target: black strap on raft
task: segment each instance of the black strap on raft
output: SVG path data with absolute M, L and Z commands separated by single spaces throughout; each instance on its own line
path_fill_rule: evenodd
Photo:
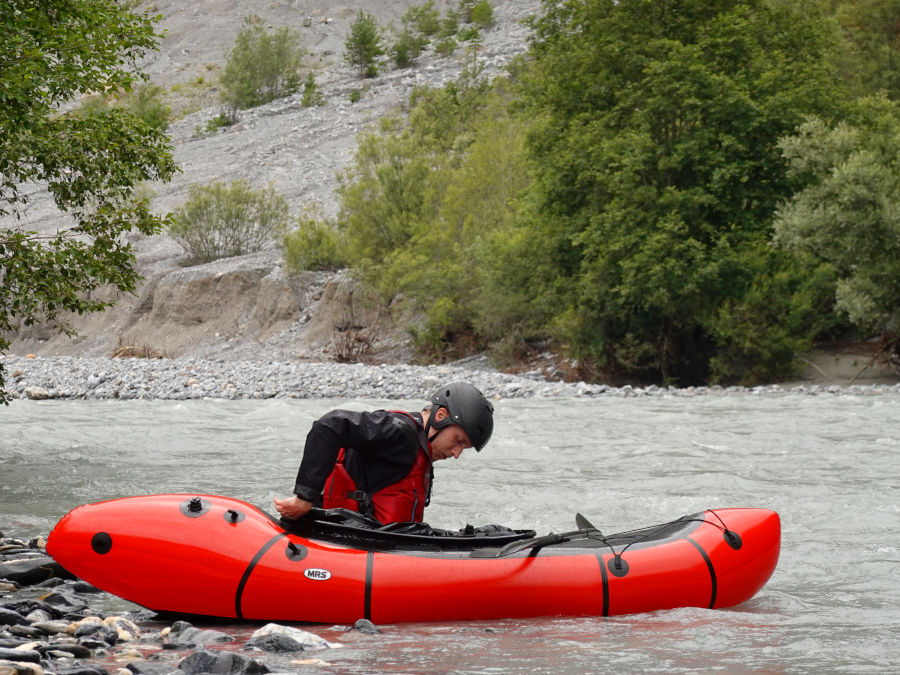
M 359 513 L 369 516 L 374 516 L 374 504 L 369 494 L 362 490 L 356 490 L 347 492 L 347 497 L 357 502 L 359 510 Z

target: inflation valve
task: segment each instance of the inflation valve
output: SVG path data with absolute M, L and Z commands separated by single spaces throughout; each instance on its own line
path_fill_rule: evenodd
M 229 523 L 235 524 L 242 521 L 245 517 L 245 514 L 243 512 L 233 509 L 229 509 L 225 511 L 224 516 L 225 521 Z
M 210 508 L 210 503 L 200 497 L 193 497 L 183 501 L 180 506 L 180 509 L 183 515 L 193 518 L 199 517 L 206 513 Z
M 285 554 L 288 559 L 294 561 L 298 561 L 302 560 L 306 557 L 308 552 L 305 546 L 289 542 L 286 548 Z

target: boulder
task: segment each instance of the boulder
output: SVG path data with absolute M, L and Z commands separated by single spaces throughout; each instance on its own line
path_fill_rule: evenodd
M 202 673 L 208 673 L 226 675 L 256 675 L 270 672 L 266 665 L 235 652 L 221 652 L 215 653 L 205 650 L 199 650 L 186 657 L 178 664 L 178 668 L 187 675 L 194 675 Z

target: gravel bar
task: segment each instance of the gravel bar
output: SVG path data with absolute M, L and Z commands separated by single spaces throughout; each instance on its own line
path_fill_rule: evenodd
M 490 398 L 578 398 L 608 396 L 643 396 L 758 395 L 791 393 L 868 395 L 900 392 L 900 384 L 871 384 L 844 386 L 832 384 L 772 385 L 753 387 L 637 387 L 551 381 L 537 371 L 518 376 L 489 369 L 483 359 L 470 359 L 450 365 L 432 366 L 218 360 L 187 358 L 161 359 L 64 357 L 26 357 L 7 355 L 0 358 L 6 370 L 7 391 L 12 398 L 42 399 L 140 399 L 155 400 L 304 398 L 424 399 L 441 383 L 458 380 L 470 381 Z

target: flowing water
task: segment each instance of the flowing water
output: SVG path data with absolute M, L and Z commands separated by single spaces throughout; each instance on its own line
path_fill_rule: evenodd
M 381 636 L 346 633 L 348 626 L 305 627 L 345 646 L 282 664 L 294 672 L 360 673 L 405 672 L 496 673 L 681 672 L 700 670 L 727 672 L 895 672 L 900 644 L 900 395 L 744 395 L 498 401 L 496 435 L 486 451 L 437 464 L 434 496 L 425 518 L 434 526 L 449 528 L 494 523 L 546 532 L 575 529 L 574 513 L 581 512 L 606 533 L 655 524 L 710 507 L 749 506 L 777 509 L 783 520 L 782 556 L 771 580 L 753 600 L 730 610 L 681 609 L 613 618 L 557 618 L 381 626 Z M 18 402 L 0 410 L 0 532 L 21 536 L 46 535 L 60 516 L 77 504 L 128 495 L 167 492 L 203 492 L 239 497 L 272 513 L 271 499 L 291 491 L 306 431 L 314 419 L 333 407 L 414 409 L 418 402 L 312 400 L 282 401 Z M 256 626 L 220 625 L 216 628 L 246 637 Z M 125 601 L 111 600 L 114 609 L 132 609 Z

